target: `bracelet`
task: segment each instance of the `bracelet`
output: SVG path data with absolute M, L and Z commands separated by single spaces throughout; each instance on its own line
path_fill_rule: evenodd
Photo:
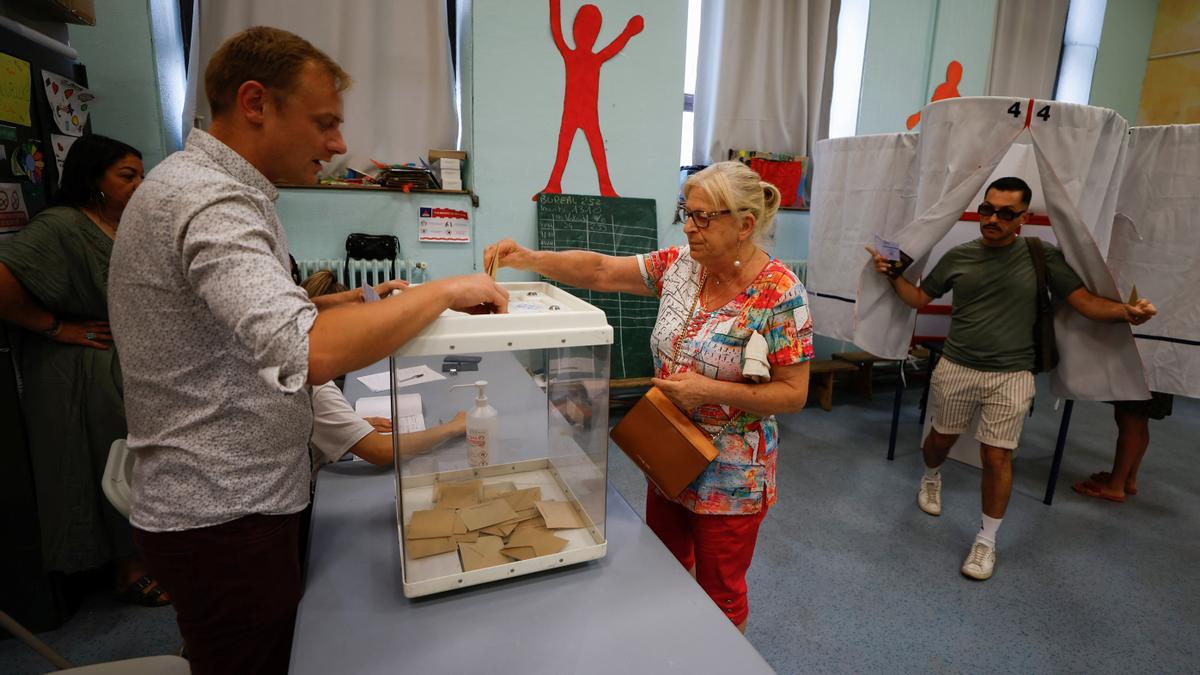
M 57 317 L 54 317 L 51 326 L 41 331 L 42 335 L 48 338 L 52 338 L 58 335 L 61 330 L 62 325 L 60 321 Z

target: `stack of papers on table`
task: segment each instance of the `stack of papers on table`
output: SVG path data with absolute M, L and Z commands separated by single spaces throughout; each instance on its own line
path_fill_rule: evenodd
M 424 430 L 425 426 L 422 407 L 422 400 L 420 394 L 404 394 L 396 396 L 397 406 L 397 417 L 393 422 L 393 429 L 401 433 L 407 433 Z M 391 419 L 391 410 L 390 397 L 386 396 L 360 397 L 355 403 L 355 413 L 363 417 L 382 417 Z

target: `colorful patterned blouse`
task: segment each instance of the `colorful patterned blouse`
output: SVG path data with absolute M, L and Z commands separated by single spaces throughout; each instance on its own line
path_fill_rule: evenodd
M 796 365 L 813 358 L 812 327 L 805 290 L 793 272 L 777 259 L 772 259 L 745 291 L 721 308 L 708 312 L 698 303 L 690 323 L 683 325 L 699 289 L 702 267 L 690 255 L 688 247 L 664 249 L 637 257 L 645 284 L 660 297 L 660 308 L 651 340 L 656 376 L 663 378 L 686 369 L 722 381 L 749 382 L 743 375 L 743 349 L 753 330 L 761 333 L 768 343 L 770 366 Z M 718 404 L 706 404 L 692 411 L 692 420 L 711 434 L 723 429 L 733 414 L 737 419 L 713 441 L 721 454 L 675 501 L 695 513 L 729 515 L 756 513 L 776 502 L 776 463 L 779 427 L 774 416 L 761 418 Z M 670 362 L 678 339 L 684 339 L 679 351 L 679 367 Z

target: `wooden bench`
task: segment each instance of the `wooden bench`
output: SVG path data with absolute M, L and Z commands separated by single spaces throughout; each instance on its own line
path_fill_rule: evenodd
M 872 369 L 874 364 L 880 362 L 891 362 L 896 360 L 876 356 L 868 352 L 860 351 L 856 352 L 835 353 L 831 355 L 833 359 L 855 365 L 858 371 L 855 381 L 855 391 L 870 401 L 873 397 L 872 380 Z
M 859 370 L 858 366 L 844 360 L 831 359 L 827 360 L 813 360 L 809 362 L 810 366 L 809 387 L 810 401 L 814 396 L 822 409 L 828 412 L 832 409 L 832 400 L 833 380 L 836 373 L 854 372 Z

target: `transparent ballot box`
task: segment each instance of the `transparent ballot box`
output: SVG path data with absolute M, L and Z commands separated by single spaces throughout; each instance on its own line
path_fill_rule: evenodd
M 606 553 L 605 523 L 610 355 L 613 332 L 602 311 L 552 285 L 534 282 L 501 283 L 510 295 L 510 313 L 474 315 L 448 311 L 390 357 L 390 395 L 397 494 L 396 507 L 404 595 L 417 597 L 600 558 Z

